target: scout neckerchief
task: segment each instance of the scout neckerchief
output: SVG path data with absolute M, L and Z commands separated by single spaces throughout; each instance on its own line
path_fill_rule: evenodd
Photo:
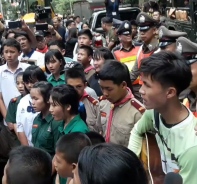
M 91 70 L 95 68 L 91 65 L 92 66 L 87 67 L 84 71 L 86 73 L 87 73 Z
M 84 92 L 80 100 L 81 101 L 82 101 L 87 97 L 89 96 L 87 92 L 84 90 Z
M 112 123 L 113 115 L 115 107 L 119 106 L 126 103 L 127 102 L 131 99 L 134 98 L 134 97 L 130 89 L 128 87 L 127 89 L 128 93 L 125 98 L 121 101 L 117 103 L 113 104 L 112 104 L 109 117 L 107 126 L 106 137 L 106 142 L 110 142 L 110 135 Z

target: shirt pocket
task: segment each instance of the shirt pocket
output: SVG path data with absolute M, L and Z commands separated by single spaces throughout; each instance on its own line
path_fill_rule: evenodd
M 40 143 L 40 146 L 46 149 L 52 149 L 50 150 L 54 149 L 55 145 L 54 147 L 53 134 L 54 133 L 45 130 L 45 132 L 42 132 L 41 136 L 40 134 L 40 141 L 39 139 Z

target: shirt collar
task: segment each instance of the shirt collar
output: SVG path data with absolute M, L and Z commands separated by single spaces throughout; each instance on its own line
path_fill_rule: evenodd
M 7 62 L 6 64 L 3 65 L 3 71 L 11 71 L 13 73 L 8 66 Z M 24 69 L 22 68 L 22 64 L 19 60 L 18 63 L 18 65 L 15 71 L 15 72 L 20 69 Z
M 81 119 L 79 114 L 75 116 L 68 124 L 64 129 L 64 123 L 63 121 L 62 125 L 60 125 L 58 129 L 60 132 L 61 133 L 65 132 L 64 133 L 64 134 L 68 134 L 70 131 L 71 133 L 71 131 L 75 126 Z
M 124 48 L 122 44 L 120 46 L 120 50 L 127 51 L 125 52 L 129 52 L 134 48 L 135 48 L 133 41 L 132 44 L 129 50 L 125 49 Z
M 32 48 L 31 52 L 27 53 L 29 54 L 24 54 L 23 52 L 22 58 L 28 57 L 29 58 L 32 56 L 35 50 L 33 49 Z
M 63 74 L 61 75 L 60 76 L 58 80 L 55 79 L 53 75 L 50 76 L 48 80 L 49 82 L 54 81 L 65 81 L 65 75 Z
M 39 114 L 39 119 L 44 120 L 48 123 L 50 123 L 53 119 L 52 115 L 50 113 L 44 118 L 42 118 L 42 113 Z

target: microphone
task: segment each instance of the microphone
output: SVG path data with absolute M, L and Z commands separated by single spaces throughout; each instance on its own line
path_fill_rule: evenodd
M 183 180 L 181 176 L 182 175 L 177 174 L 179 173 L 170 172 L 168 173 L 167 173 L 164 180 L 164 184 L 183 184 Z

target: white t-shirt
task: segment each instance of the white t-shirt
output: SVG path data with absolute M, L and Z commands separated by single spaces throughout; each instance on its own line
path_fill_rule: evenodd
M 22 98 L 19 103 L 17 109 L 16 119 L 17 127 L 17 132 L 24 132 L 27 138 L 28 142 L 30 146 L 33 146 L 32 141 L 31 143 L 32 137 L 32 127 L 34 118 L 37 116 L 38 112 L 34 113 L 32 111 L 33 108 L 31 104 L 32 102 L 32 98 L 31 100 L 30 94 L 28 94 Z

